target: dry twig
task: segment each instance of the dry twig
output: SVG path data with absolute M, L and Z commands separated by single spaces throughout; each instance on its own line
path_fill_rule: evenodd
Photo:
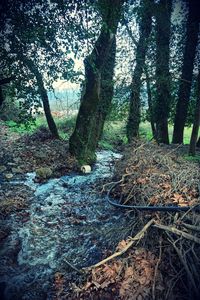
M 171 226 L 167 226 L 160 224 L 155 224 L 154 226 L 158 228 L 175 234 L 190 240 L 196 243 L 200 244 L 200 238 L 197 238 L 197 237 L 182 231 L 177 229 L 177 228 Z
M 144 234 L 147 230 L 155 221 L 156 220 L 152 219 L 142 228 L 142 230 L 138 232 L 135 236 L 136 237 L 130 238 L 130 242 L 127 244 L 125 248 L 120 251 L 115 252 L 115 253 L 108 257 L 98 263 L 87 268 L 85 269 L 89 270 L 93 268 L 99 267 L 100 266 L 106 263 L 114 258 L 115 258 L 122 255 L 123 254 L 137 241 L 138 241 L 143 238 Z

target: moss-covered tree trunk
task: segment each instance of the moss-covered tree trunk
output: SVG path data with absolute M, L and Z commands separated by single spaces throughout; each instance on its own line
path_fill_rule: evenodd
M 149 111 L 149 118 L 151 126 L 152 134 L 155 139 L 156 136 L 156 131 L 154 119 L 153 105 L 152 98 L 151 88 L 149 76 L 148 70 L 146 66 L 145 67 L 146 84 L 147 90 L 147 100 Z
M 139 28 L 139 35 L 140 35 L 136 51 L 136 64 L 133 75 L 132 79 L 131 88 L 131 93 L 130 102 L 129 115 L 127 125 L 127 137 L 129 142 L 131 142 L 133 138 L 137 137 L 139 133 L 140 113 L 140 98 L 141 78 L 145 62 L 145 58 L 147 50 L 149 35 L 150 37 L 152 22 L 152 10 L 151 6 L 152 2 L 151 0 L 143 0 L 141 7 L 141 18 Z
M 169 45 L 170 41 L 171 7 L 172 5 L 171 0 L 163 0 L 158 3 L 155 15 L 156 19 L 156 88 L 155 111 L 156 133 L 156 138 L 158 142 L 169 144 L 168 127 L 168 118 L 170 102 L 170 84 L 169 61 Z
M 4 101 L 4 97 L 2 88 L 0 85 L 0 107 L 1 107 Z
M 116 52 L 116 39 L 114 39 L 113 43 L 106 61 L 104 66 L 102 70 L 101 82 L 100 99 L 98 108 L 96 116 L 97 121 L 99 122 L 96 122 L 96 133 L 97 133 L 95 142 L 97 147 L 99 139 L 101 138 L 103 131 L 103 129 L 106 118 L 110 112 L 112 99 L 113 98 L 114 88 L 114 83 L 113 79 L 114 73 L 115 60 Z
M 69 141 L 70 152 L 77 158 L 80 164 L 86 163 L 91 164 L 95 162 L 96 158 L 95 152 L 100 134 L 105 119 L 104 115 L 106 111 L 102 110 L 101 113 L 101 120 L 98 119 L 99 113 L 101 106 L 101 102 L 103 98 L 101 93 L 102 85 L 104 78 L 107 59 L 115 42 L 115 36 L 119 20 L 123 2 L 122 0 L 110 0 L 108 1 L 102 0 L 98 1 L 100 13 L 102 14 L 103 23 L 100 34 L 94 46 L 92 53 L 84 60 L 85 68 L 85 88 L 79 110 L 74 131 Z
M 193 70 L 194 62 L 196 51 L 198 39 L 199 26 L 198 21 L 196 18 L 196 5 L 192 2 L 196 1 L 189 1 L 189 13 L 187 23 L 186 33 L 186 37 L 183 61 L 182 69 L 182 73 L 179 87 L 178 98 L 174 123 L 174 129 L 172 142 L 181 144 L 183 141 L 184 128 L 187 116 L 188 106 L 190 97 L 192 81 Z
M 28 68 L 34 75 L 36 79 L 39 93 L 41 98 L 44 110 L 45 116 L 47 121 L 48 127 L 51 133 L 54 138 L 59 138 L 58 130 L 52 115 L 51 112 L 47 90 L 45 88 L 42 76 L 39 71 L 38 69 L 33 62 L 33 61 L 24 56 L 23 57 L 21 53 L 19 56 Z
M 193 126 L 190 142 L 189 153 L 190 155 L 195 156 L 196 149 L 196 145 L 198 137 L 199 128 L 200 124 L 200 68 L 199 70 L 197 80 L 197 96 L 195 112 Z
M 199 136 L 197 143 L 196 142 L 196 147 L 200 148 L 200 138 Z

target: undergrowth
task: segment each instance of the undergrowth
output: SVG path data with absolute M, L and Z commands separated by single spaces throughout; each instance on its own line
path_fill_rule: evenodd
M 126 129 L 126 121 L 107 121 L 104 127 L 104 131 L 101 139 L 99 143 L 99 148 L 109 150 L 115 150 L 116 146 L 123 145 L 127 144 Z M 11 132 L 15 132 L 19 134 L 31 134 L 35 132 L 42 126 L 47 126 L 46 121 L 44 116 L 40 116 L 35 120 L 27 124 L 20 124 L 14 121 L 1 121 L 1 123 L 7 125 Z M 67 118 L 61 117 L 54 117 L 56 123 L 58 128 L 60 137 L 65 140 L 68 140 L 73 131 L 76 121 L 76 116 L 72 116 Z M 140 136 L 148 140 L 152 139 L 152 134 L 151 130 L 150 123 L 146 122 L 142 122 L 140 125 Z M 184 144 L 189 144 L 191 132 L 191 128 L 186 127 L 184 131 Z M 169 124 L 169 134 L 170 142 L 172 139 L 173 127 Z M 199 156 L 195 156 L 194 159 L 188 156 L 184 156 L 186 160 L 190 160 L 199 161 Z

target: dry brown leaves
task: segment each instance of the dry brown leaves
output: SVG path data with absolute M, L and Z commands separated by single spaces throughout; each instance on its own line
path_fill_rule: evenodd
M 121 203 L 137 205 L 148 205 L 171 204 L 181 206 L 191 206 L 199 203 L 199 193 L 198 186 L 200 179 L 199 165 L 196 163 L 186 161 L 179 152 L 179 147 L 169 146 L 159 146 L 152 143 L 147 143 L 142 145 L 140 144 L 133 145 L 128 148 L 123 159 L 116 164 L 116 175 L 117 179 L 121 179 L 121 174 L 127 174 L 124 179 L 113 191 L 113 196 L 122 199 Z
M 105 299 L 103 298 L 95 298 L 97 294 L 106 299 L 137 299 L 135 300 L 146 299 L 151 299 L 152 295 L 152 286 L 155 279 L 154 277 L 156 264 L 158 259 L 153 253 L 143 248 L 137 248 L 139 249 L 130 250 L 125 258 L 121 258 L 108 263 L 96 268 L 92 269 L 91 273 L 86 283 L 81 287 L 75 289 L 77 299 Z M 156 290 L 160 290 L 164 289 L 161 275 L 158 270 L 156 278 Z M 116 250 L 122 250 L 127 245 L 128 241 L 123 240 L 118 245 Z M 110 298 L 108 296 L 109 293 Z

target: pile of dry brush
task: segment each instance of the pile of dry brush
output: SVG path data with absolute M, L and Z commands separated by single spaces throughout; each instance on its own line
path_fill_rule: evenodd
M 127 235 L 131 233 L 125 240 L 120 241 L 115 252 L 97 264 L 81 271 L 85 274 L 81 284 L 69 283 L 64 274 L 56 273 L 54 285 L 55 291 L 55 299 L 105 299 L 135 299 L 139 300 L 146 299 L 200 299 L 200 214 L 192 209 L 186 212 L 166 213 L 132 211 L 132 221 L 127 226 Z M 133 205 L 157 205 L 194 206 L 200 204 L 199 185 L 199 163 L 189 162 L 184 159 L 182 153 L 183 147 L 169 146 L 159 146 L 153 143 L 137 143 L 128 148 L 123 158 L 117 163 L 114 180 L 104 186 L 104 191 L 109 190 L 113 183 L 117 183 L 112 192 L 112 196 L 117 198 L 117 202 Z

